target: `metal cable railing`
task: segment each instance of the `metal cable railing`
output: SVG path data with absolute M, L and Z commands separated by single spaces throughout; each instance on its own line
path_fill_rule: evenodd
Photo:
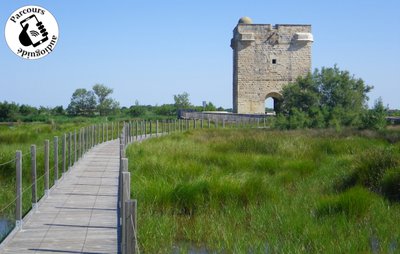
M 94 125 L 81 128 L 72 132 L 68 132 L 61 135 L 61 140 L 54 138 L 54 149 L 50 149 L 51 143 L 47 140 L 44 146 L 34 147 L 32 153 L 32 145 L 30 151 L 24 153 L 17 151 L 16 155 L 13 159 L 0 163 L 0 167 L 15 163 L 15 170 L 17 171 L 15 184 L 16 194 L 12 199 L 0 208 L 0 216 L 5 215 L 4 220 L 12 222 L 10 208 L 15 205 L 15 218 L 16 222 L 12 228 L 6 229 L 9 232 L 0 232 L 0 244 L 4 237 L 12 231 L 17 225 L 23 225 L 18 222 L 22 219 L 22 214 L 27 214 L 33 206 L 28 209 L 22 210 L 24 204 L 26 204 L 26 194 L 32 191 L 32 203 L 40 199 L 48 194 L 51 187 L 52 187 L 63 177 L 58 177 L 60 171 L 63 173 L 68 171 L 77 162 L 93 147 L 104 142 L 114 139 L 115 133 L 119 134 L 119 122 L 118 128 L 114 128 L 114 124 L 111 125 L 111 131 L 108 124 L 103 124 L 103 130 Z M 31 165 L 31 178 L 34 171 L 34 176 L 29 185 L 25 186 L 22 182 L 22 171 L 25 165 L 22 164 L 30 154 Z M 45 172 L 36 178 L 36 158 L 43 156 L 43 164 Z M 39 182 L 43 182 L 44 179 L 44 192 L 35 197 Z M 55 181 L 50 181 L 49 176 L 53 177 Z M 53 166 L 50 167 L 49 163 L 53 163 Z M 43 185 L 40 189 L 43 191 Z

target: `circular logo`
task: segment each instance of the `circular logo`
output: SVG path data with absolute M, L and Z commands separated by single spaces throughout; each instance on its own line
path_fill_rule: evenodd
M 58 25 L 53 15 L 47 10 L 39 6 L 25 6 L 15 11 L 8 19 L 5 28 L 5 38 L 10 49 L 17 55 L 25 59 L 38 59 L 47 55 L 53 51 L 57 43 L 59 34 Z

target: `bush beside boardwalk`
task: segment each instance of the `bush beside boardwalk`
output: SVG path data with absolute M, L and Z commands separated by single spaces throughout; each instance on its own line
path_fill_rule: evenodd
M 400 149 L 399 130 L 381 132 L 345 130 L 338 132 L 329 130 L 277 131 L 245 129 L 241 130 L 218 129 L 190 131 L 151 140 L 128 147 L 129 166 L 132 173 L 132 197 L 138 200 L 139 245 L 145 253 L 170 253 L 174 249 L 205 249 L 227 253 L 262 253 L 266 251 L 288 253 L 308 252 L 313 253 L 349 253 L 379 251 L 383 252 L 398 251 L 400 230 L 396 226 L 400 216 L 399 195 Z M 379 176 L 374 174 L 379 168 Z

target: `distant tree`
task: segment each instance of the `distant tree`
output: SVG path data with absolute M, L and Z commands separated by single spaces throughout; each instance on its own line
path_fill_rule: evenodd
M 181 94 L 174 95 L 174 98 L 175 104 L 174 104 L 177 109 L 187 109 L 191 107 L 191 104 L 189 98 L 189 94 L 186 92 L 184 92 Z
M 115 113 L 115 112 L 119 107 L 119 103 L 114 100 L 115 99 L 108 98 L 113 92 L 113 88 L 109 88 L 102 84 L 95 84 L 92 89 L 97 97 L 98 101 L 98 103 L 97 108 L 101 116 L 106 115 L 107 115 L 111 113 Z
M 314 73 L 297 79 L 295 83 L 290 84 L 283 89 L 283 102 L 281 106 L 281 110 L 277 114 L 282 114 L 289 118 L 288 128 L 292 128 L 313 127 L 311 128 L 346 126 L 360 126 L 363 114 L 367 109 L 367 93 L 374 87 L 366 85 L 362 79 L 356 79 L 347 71 L 342 71 L 336 65 L 332 68 L 323 68 L 319 71 L 317 68 Z
M 38 114 L 43 115 L 51 115 L 51 109 L 49 107 L 41 106 L 40 106 L 38 110 Z
M 388 109 L 384 107 L 381 97 L 380 99 L 376 100 L 373 108 L 366 111 L 362 118 L 362 128 L 369 129 L 381 130 L 385 128 L 387 124 L 386 116 L 387 116 Z
M 71 98 L 71 101 L 67 109 L 68 114 L 76 116 L 78 115 L 83 116 L 89 116 L 94 115 L 94 113 L 96 109 L 96 99 L 95 95 L 93 91 L 87 91 L 87 90 L 83 88 L 78 88 L 80 89 L 76 89 Z
M 0 101 L 0 121 L 16 121 L 19 109 L 19 108 L 18 104 L 14 103 L 15 102 L 9 103 L 6 101 L 5 100 L 2 104 Z
M 177 114 L 176 108 L 174 104 L 163 104 L 163 105 L 156 107 L 155 108 L 155 113 L 159 115 L 168 116 L 173 116 Z
M 129 111 L 129 115 L 133 117 L 137 117 L 145 115 L 146 111 L 146 110 L 145 106 L 140 105 L 139 101 L 137 100 L 135 100 L 135 104 L 130 107 L 128 113 Z
M 64 110 L 63 106 L 59 105 L 61 106 L 58 106 L 54 107 L 51 111 L 53 115 L 63 115 L 65 114 L 65 110 Z
M 204 110 L 205 111 L 216 111 L 217 109 L 215 105 L 211 102 L 209 102 L 205 105 Z
M 30 115 L 37 114 L 38 110 L 37 108 L 30 106 L 31 105 L 22 104 L 19 108 L 19 113 L 24 116 L 26 116 Z

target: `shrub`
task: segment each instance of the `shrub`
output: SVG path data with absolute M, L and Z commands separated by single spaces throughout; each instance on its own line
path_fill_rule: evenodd
M 342 126 L 360 126 L 362 114 L 366 111 L 367 94 L 373 87 L 366 85 L 362 79 L 357 79 L 347 71 L 342 71 L 336 65 L 332 68 L 323 68 L 320 70 L 316 69 L 312 75 L 311 73 L 304 77 L 299 77 L 295 82 L 284 87 L 282 93 L 284 98 L 280 112 L 286 116 L 289 123 L 288 128 L 294 129 L 311 127 L 318 128 L 329 126 L 338 129 Z M 377 118 L 381 118 L 383 114 L 378 110 L 376 110 Z

